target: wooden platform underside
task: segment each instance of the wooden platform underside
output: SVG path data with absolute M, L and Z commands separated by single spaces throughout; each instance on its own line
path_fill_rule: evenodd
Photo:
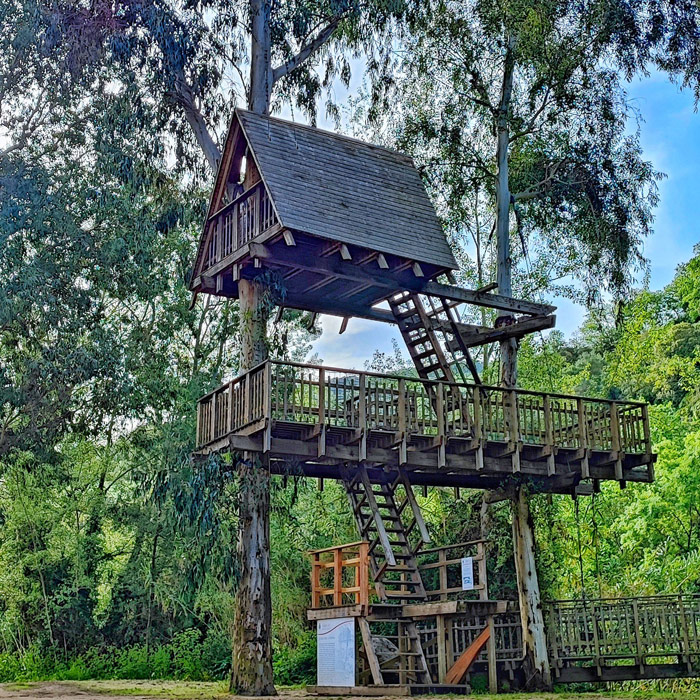
M 587 477 L 593 479 L 616 479 L 616 464 L 609 452 L 588 451 L 583 457 L 578 450 L 559 449 L 555 456 L 553 473 L 545 460 L 536 456 L 538 449 L 517 445 L 518 459 L 515 463 L 513 448 L 506 443 L 483 441 L 483 469 L 477 468 L 477 454 L 466 439 L 447 438 L 445 446 L 445 467 L 439 467 L 439 452 L 431 446 L 429 437 L 412 436 L 408 439 L 405 466 L 414 485 L 478 488 L 491 488 L 502 486 L 505 478 L 531 481 L 547 492 L 572 493 L 584 476 L 584 456 L 587 460 Z M 221 452 L 253 451 L 266 454 L 271 472 L 282 475 L 297 475 L 333 479 L 341 478 L 340 467 L 360 461 L 360 446 L 354 443 L 355 430 L 329 427 L 324 433 L 309 437 L 309 425 L 275 422 L 270 429 L 269 451 L 265 452 L 264 424 L 248 427 L 249 435 L 233 434 L 210 443 L 198 451 L 199 455 Z M 370 431 L 367 437 L 367 453 L 365 462 L 369 467 L 369 478 L 378 484 L 387 478 L 383 467 L 399 466 L 399 451 L 391 445 L 392 436 L 384 432 Z M 652 480 L 649 468 L 651 456 L 633 453 L 622 458 L 622 481 L 647 482 Z

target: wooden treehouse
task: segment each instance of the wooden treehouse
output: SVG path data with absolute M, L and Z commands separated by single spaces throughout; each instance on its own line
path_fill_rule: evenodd
M 645 404 L 484 386 L 470 352 L 476 346 L 523 336 L 555 325 L 554 307 L 494 294 L 494 284 L 475 291 L 455 286 L 451 273 L 457 266 L 412 160 L 402 154 L 325 131 L 237 110 L 232 121 L 204 227 L 191 282 L 192 292 L 237 298 L 241 280 L 263 280 L 278 291 L 280 306 L 338 315 L 345 319 L 360 317 L 398 325 L 416 369 L 412 377 L 269 360 L 249 370 L 200 399 L 197 414 L 197 453 L 255 451 L 271 472 L 339 480 L 344 485 L 363 543 L 358 551 L 368 563 L 372 581 L 371 604 L 366 597 L 367 576 L 360 573 L 351 616 L 360 617 L 369 677 L 375 683 L 424 686 L 464 681 L 453 668 L 469 645 L 446 646 L 441 642 L 429 653 L 426 635 L 430 624 L 446 626 L 457 613 L 495 615 L 501 604 L 487 599 L 485 577 L 478 601 L 453 600 L 451 590 L 426 587 L 419 560 L 425 555 L 444 556 L 428 548 L 429 539 L 413 490 L 417 486 L 493 488 L 526 480 L 535 490 L 576 495 L 590 493 L 601 480 L 652 482 L 654 461 Z M 386 627 L 388 614 L 394 622 L 395 644 L 402 657 L 385 676 L 367 651 L 375 624 Z M 483 306 L 500 311 L 496 329 L 463 322 L 465 305 Z M 496 671 L 493 628 L 488 652 L 476 651 L 472 663 L 489 655 L 492 688 Z

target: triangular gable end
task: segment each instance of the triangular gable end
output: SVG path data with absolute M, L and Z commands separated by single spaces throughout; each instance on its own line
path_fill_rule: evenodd
M 271 206 L 278 221 L 280 220 L 275 204 L 270 195 L 255 154 L 249 141 L 246 136 L 236 108 L 233 114 L 225 142 L 221 160 L 216 176 L 199 242 L 195 263 L 190 281 L 190 288 L 194 289 L 197 278 L 201 275 L 204 267 L 207 247 L 214 232 L 209 220 L 230 201 L 233 192 L 238 184 L 243 159 L 246 154 L 252 155 L 254 165 L 260 180 L 267 191 Z

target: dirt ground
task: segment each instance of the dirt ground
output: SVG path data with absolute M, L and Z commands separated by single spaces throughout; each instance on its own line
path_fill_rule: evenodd
M 175 700 L 251 700 L 243 697 L 229 695 L 224 683 L 149 681 L 104 681 L 54 682 L 0 684 L 0 700 L 66 700 L 73 697 L 82 700 L 152 700 L 156 698 L 167 698 Z M 636 698 L 657 699 L 700 700 L 700 692 L 685 690 L 675 693 L 668 692 L 658 693 L 651 691 L 615 693 L 606 692 L 588 693 L 565 692 L 550 694 L 506 694 L 498 696 L 482 695 L 471 696 L 476 700 L 549 700 L 631 700 Z M 304 690 L 291 690 L 285 689 L 274 699 L 270 697 L 266 700 L 316 700 L 320 696 L 310 695 Z M 458 696 L 420 696 L 422 700 L 445 700 Z M 375 696 L 370 700 L 401 700 L 396 696 Z M 357 697 L 344 696 L 349 700 L 361 700 Z M 342 700 L 338 697 L 327 700 Z

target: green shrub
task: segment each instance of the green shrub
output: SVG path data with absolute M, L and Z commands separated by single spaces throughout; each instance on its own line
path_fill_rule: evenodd
M 314 684 L 316 676 L 316 635 L 311 631 L 307 631 L 302 636 L 297 646 L 293 648 L 285 647 L 275 650 L 273 660 L 274 679 L 276 684 L 285 685 Z

